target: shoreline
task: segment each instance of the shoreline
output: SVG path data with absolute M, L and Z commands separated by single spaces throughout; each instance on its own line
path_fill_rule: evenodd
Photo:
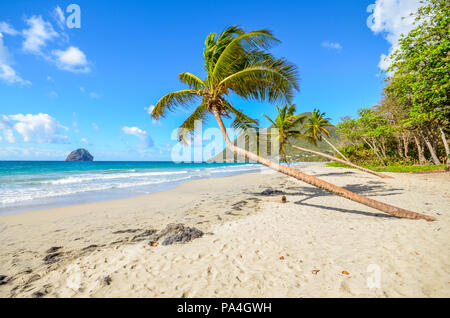
M 197 180 L 211 179 L 248 173 L 257 172 L 265 168 L 262 166 L 255 169 L 252 167 L 256 164 L 251 164 L 251 168 L 233 171 L 215 172 L 219 175 L 190 176 L 184 180 L 169 180 L 159 183 L 144 185 L 133 185 L 125 187 L 114 187 L 105 189 L 82 191 L 70 194 L 58 195 L 21 201 L 17 203 L 9 204 L 0 207 L 0 216 L 4 216 L 42 210 L 67 207 L 80 204 L 110 201 L 151 194 L 169 190 L 175 188 L 181 184 Z M 308 165 L 314 163 L 305 162 L 300 165 Z
M 437 217 L 435 222 L 415 221 L 398 219 L 326 192 L 270 170 L 209 179 L 189 181 L 169 190 L 142 196 L 4 216 L 0 216 L 0 275 L 7 275 L 7 283 L 0 286 L 0 297 L 329 297 L 450 297 L 450 261 L 448 253 L 450 237 L 450 195 L 448 174 L 416 175 L 393 174 L 396 178 L 387 180 L 349 169 L 327 167 L 322 163 L 301 168 L 305 172 L 376 199 Z M 206 234 L 190 243 L 152 247 L 146 238 L 135 242 L 134 237 L 151 230 L 162 230 L 171 222 L 197 228 Z M 382 272 L 382 288 L 368 288 L 366 282 L 370 263 L 379 266 Z M 279 190 L 287 196 L 288 203 L 282 204 L 279 195 L 261 195 L 265 189 Z M 68 283 L 73 277 L 73 267 L 81 278 L 80 288 L 74 288 Z M 43 261 L 52 254 L 53 264 Z
M 190 183 L 194 183 L 200 181 L 205 181 L 213 179 L 222 179 L 231 178 L 237 176 L 256 174 L 262 173 L 260 171 L 251 171 L 242 173 L 225 176 L 211 177 L 200 178 L 186 181 L 177 182 L 167 187 L 150 193 L 138 194 L 131 195 L 123 197 L 119 197 L 114 199 L 110 199 L 69 204 L 61 206 L 51 207 L 46 207 L 29 210 L 21 212 L 16 212 L 5 214 L 0 214 L 0 222 L 3 217 L 8 218 L 8 217 L 21 216 L 43 213 L 56 213 L 60 212 L 64 213 L 64 210 L 71 210 L 75 209 L 78 210 L 82 208 L 91 208 L 95 207 L 99 205 L 110 205 L 118 202 L 129 200 L 131 203 L 135 199 L 142 200 L 156 194 L 169 192 L 172 191 L 176 191 L 180 187 L 184 185 L 188 186 Z

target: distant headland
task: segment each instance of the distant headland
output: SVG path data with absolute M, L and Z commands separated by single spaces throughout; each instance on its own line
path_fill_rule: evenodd
M 85 149 L 78 149 L 71 152 L 66 159 L 66 161 L 93 161 L 94 157 Z

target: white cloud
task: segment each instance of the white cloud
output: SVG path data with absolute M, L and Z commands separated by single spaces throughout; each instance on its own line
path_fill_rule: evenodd
M 87 139 L 85 138 L 81 138 L 81 142 L 87 145 L 89 145 L 89 143 Z
M 148 107 L 144 107 L 144 110 L 151 116 L 152 113 L 155 107 L 156 106 L 152 105 Z M 161 126 L 162 124 L 162 122 L 158 120 L 156 120 L 152 118 L 152 123 L 153 125 L 157 125 Z
M 22 79 L 12 67 L 11 65 L 12 59 L 8 49 L 4 44 L 3 37 L 2 33 L 0 33 L 0 79 L 8 84 L 14 84 L 16 83 L 22 85 L 27 85 L 32 83 L 26 80 Z
M 322 41 L 322 47 L 330 49 L 341 50 L 343 48 L 341 44 L 337 42 L 324 41 L 323 43 Z
M 98 131 L 99 130 L 99 126 L 95 123 L 92 123 L 92 126 L 95 131 Z
M 65 18 L 63 10 L 58 6 L 53 10 L 53 15 L 57 23 L 60 28 L 60 29 L 64 29 L 65 25 Z
M 403 34 L 408 34 L 414 27 L 413 23 L 415 18 L 410 16 L 410 14 L 416 12 L 421 5 L 420 0 L 376 0 L 374 7 L 372 23 L 368 27 L 376 34 L 382 33 L 385 35 L 385 39 L 391 44 L 388 54 L 382 54 L 380 59 L 379 66 L 382 70 L 386 70 L 390 66 L 390 61 L 384 59 L 398 48 L 398 41 L 402 33 Z
M 152 105 L 148 107 L 144 107 L 144 109 L 151 117 L 151 114 L 153 111 L 155 107 L 156 106 Z
M 55 50 L 51 52 L 56 59 L 56 64 L 60 69 L 77 73 L 85 73 L 90 71 L 86 57 L 86 55 L 77 47 L 72 46 L 64 50 Z
M 11 61 L 11 55 L 9 52 L 8 48 L 4 45 L 2 32 L 1 34 L 0 32 L 0 64 L 9 64 Z
M 64 11 L 58 6 L 50 13 L 59 28 L 55 31 L 52 23 L 43 19 L 41 15 L 34 15 L 25 19 L 26 27 L 20 32 L 16 30 L 6 22 L 0 22 L 0 34 L 16 35 L 20 34 L 23 38 L 22 45 L 22 50 L 27 53 L 35 54 L 56 65 L 59 69 L 76 73 L 85 73 L 90 72 L 89 62 L 86 57 L 85 53 L 81 51 L 78 47 L 70 46 L 65 49 L 49 49 L 49 43 L 56 39 L 59 45 L 69 42 L 69 37 L 65 31 L 65 20 Z M 6 80 L 8 83 L 17 82 L 24 84 L 30 82 L 22 80 L 14 71 L 10 63 L 0 62 L 0 65 L 6 65 L 8 68 L 3 67 L 0 79 Z M 0 47 L 0 61 L 9 55 L 1 40 Z
M 19 34 L 19 32 L 12 27 L 12 26 L 7 23 L 2 21 L 1 23 L 0 21 L 0 33 L 6 34 L 9 35 L 14 36 Z
M 11 120 L 7 117 L 9 116 L 1 115 L 0 118 L 0 131 L 2 131 L 7 142 L 14 143 L 15 141 L 15 139 L 13 133 Z
M 123 133 L 135 136 L 139 138 L 141 142 L 141 147 L 145 147 L 145 148 L 154 146 L 153 145 L 153 141 L 146 131 L 141 129 L 137 127 L 131 127 L 125 126 L 121 129 Z
M 68 138 L 60 133 L 61 129 L 67 131 L 68 128 L 58 123 L 54 118 L 47 114 L 40 113 L 35 115 L 29 114 L 23 115 L 25 114 L 8 115 L 10 116 L 2 115 L 0 118 L 0 130 L 2 130 L 5 137 L 10 143 L 14 143 L 15 139 L 11 129 L 13 129 L 23 137 L 23 141 L 26 142 L 35 141 L 42 144 L 47 143 L 57 143 Z
M 32 82 L 22 79 L 11 66 L 4 64 L 0 64 L 0 79 L 4 81 L 9 84 L 13 84 L 17 83 L 23 85 L 28 85 Z
M 33 16 L 25 21 L 29 27 L 29 28 L 22 31 L 24 38 L 22 45 L 25 52 L 42 55 L 42 49 L 46 46 L 48 42 L 59 36 L 57 32 L 54 30 L 52 25 L 48 22 L 43 20 L 41 16 Z

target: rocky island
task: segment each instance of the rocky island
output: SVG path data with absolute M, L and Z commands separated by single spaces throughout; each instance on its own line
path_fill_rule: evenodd
M 66 161 L 93 161 L 94 157 L 85 149 L 78 149 L 71 152 L 66 159 Z

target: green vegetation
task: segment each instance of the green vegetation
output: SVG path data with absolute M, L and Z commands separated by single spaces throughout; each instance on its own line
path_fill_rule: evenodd
M 326 127 L 332 126 L 325 114 L 315 109 L 310 117 L 299 115 L 295 115 L 296 108 L 294 104 L 289 106 L 287 105 L 282 108 L 277 107 L 278 114 L 274 120 L 266 115 L 263 115 L 272 123 L 272 127 L 277 129 L 275 131 L 271 131 L 268 135 L 274 136 L 279 150 L 280 160 L 287 163 L 291 162 L 286 156 L 286 149 L 288 147 L 310 154 L 322 157 L 322 158 L 349 165 L 355 168 L 382 178 L 390 178 L 388 176 L 381 174 L 354 164 L 349 161 L 327 140 L 325 136 L 329 136 L 329 132 Z M 313 145 L 317 145 L 317 142 L 323 140 L 334 150 L 341 155 L 342 159 L 323 153 L 306 148 L 296 146 L 290 143 L 290 139 L 299 139 L 301 138 L 306 139 Z M 299 128 L 293 129 L 298 124 L 303 124 L 307 118 L 307 122 Z
M 379 166 L 363 166 L 369 169 L 380 172 L 416 172 L 439 171 L 443 171 L 447 168 L 445 164 L 441 164 L 439 165 L 401 165 Z M 332 167 L 338 167 L 353 168 L 347 165 L 335 162 L 330 162 L 325 165 Z
M 264 114 L 265 117 L 272 123 L 272 127 L 276 128 L 276 132 L 268 132 L 267 135 L 273 136 L 275 133 L 275 140 L 278 145 L 280 158 L 284 162 L 289 163 L 290 161 L 286 154 L 286 149 L 289 144 L 288 138 L 301 138 L 302 134 L 300 133 L 300 129 L 296 128 L 296 126 L 301 125 L 307 117 L 304 115 L 295 115 L 296 109 L 296 104 L 286 105 L 280 109 L 277 105 L 278 114 L 275 120 L 273 120 L 268 116 Z
M 333 152 L 329 145 L 323 140 L 317 142 L 316 145 L 312 144 L 307 138 L 301 138 L 298 136 L 289 136 L 289 143 L 295 146 L 303 148 L 308 148 L 315 151 L 332 155 Z M 287 162 L 313 162 L 328 161 L 320 156 L 307 153 L 291 147 L 286 147 L 285 152 Z M 339 140 L 339 137 L 336 133 L 336 129 L 333 125 L 326 128 L 329 132 L 328 141 L 334 144 L 338 144 Z M 224 150 L 209 160 L 212 161 L 220 161 L 224 158 L 231 158 L 231 150 L 225 148 Z M 266 129 L 260 129 L 260 136 L 261 144 L 271 143 L 267 140 L 268 136 L 264 133 Z M 245 134 L 244 134 L 236 138 L 234 142 L 237 145 L 244 145 Z M 291 129 L 299 131 L 303 129 L 303 123 L 297 121 Z M 297 115 L 301 117 L 305 117 L 305 122 L 312 116 L 312 112 L 304 112 Z M 256 145 L 250 143 L 248 147 L 256 152 Z M 274 159 L 270 155 L 266 158 Z
M 369 166 L 380 165 L 384 166 L 424 164 L 431 163 L 437 166 L 443 162 L 450 164 L 450 151 L 447 136 L 450 132 L 450 107 L 449 103 L 450 81 L 449 63 L 450 59 L 450 7 L 446 0 L 429 0 L 414 14 L 416 27 L 408 34 L 401 37 L 399 41 L 399 48 L 389 57 L 391 65 L 388 71 L 382 100 L 377 106 L 359 109 L 357 119 L 345 118 L 337 126 L 337 132 L 341 138 L 340 146 L 342 151 L 351 161 Z

